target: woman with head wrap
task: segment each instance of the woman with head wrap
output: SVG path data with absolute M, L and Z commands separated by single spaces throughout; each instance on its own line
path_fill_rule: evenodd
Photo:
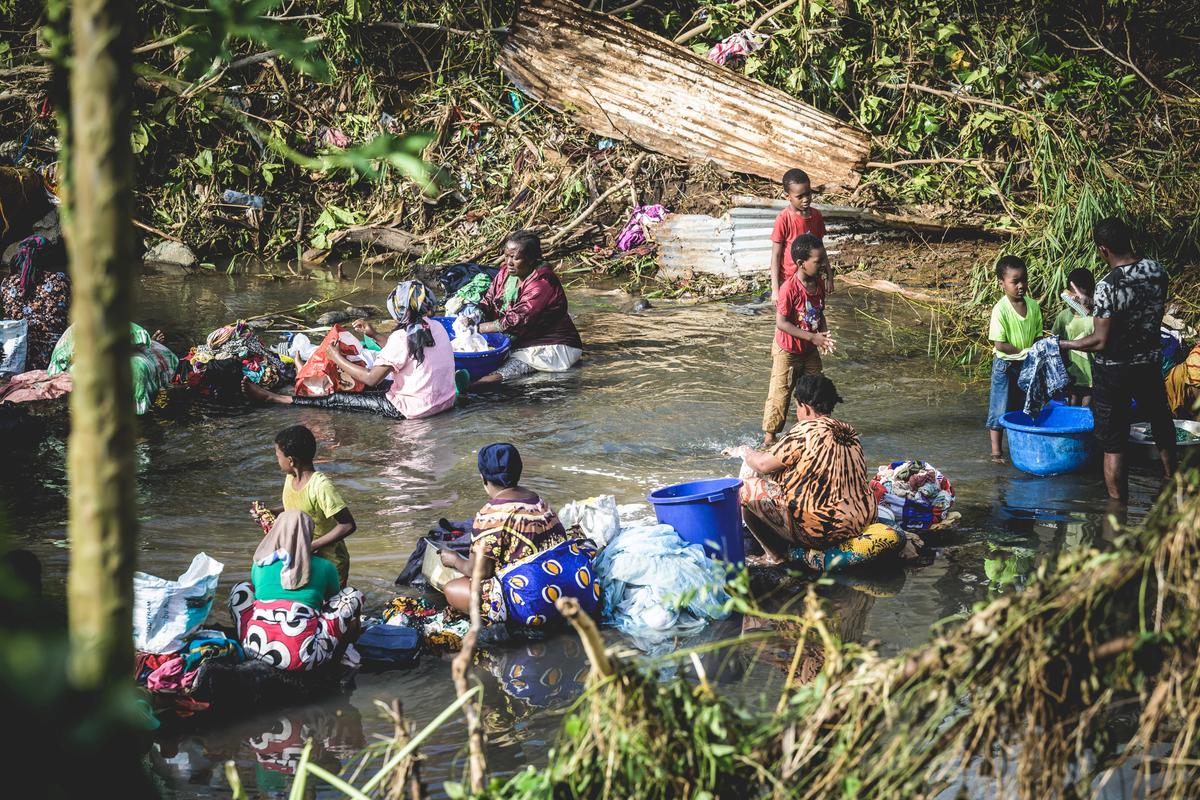
M 249 397 L 264 402 L 333 409 L 370 411 L 395 419 L 416 418 L 430 416 L 452 408 L 456 400 L 455 367 L 449 336 L 443 326 L 429 320 L 436 301 L 431 292 L 419 281 L 406 281 L 398 284 L 387 298 L 386 306 L 397 327 L 385 341 L 369 322 L 363 320 L 352 323 L 356 331 L 375 340 L 382 347 L 370 369 L 352 363 L 333 347 L 327 355 L 347 376 L 370 387 L 377 387 L 390 377 L 391 385 L 383 392 L 338 392 L 322 397 L 296 397 L 270 392 L 249 381 L 243 381 L 243 389 Z
M 544 627 L 562 618 L 554 603 L 560 597 L 575 597 L 585 612 L 592 613 L 599 607 L 601 593 L 590 566 L 597 549 L 575 528 L 566 531 L 553 510 L 536 493 L 519 485 L 524 463 L 513 444 L 495 443 L 479 450 L 478 466 L 489 500 L 474 518 L 470 556 L 466 559 L 448 550 L 441 552 L 442 563 L 464 575 L 447 583 L 443 590 L 452 607 L 468 615 L 473 603 L 479 603 L 485 624 L 508 623 L 514 626 Z M 475 564 L 482 558 L 482 580 L 473 585 Z
M 248 654 L 267 661 L 284 670 L 310 670 L 330 662 L 349 633 L 356 630 L 364 596 L 354 588 L 341 589 L 336 567 L 326 558 L 312 558 L 314 520 L 302 511 L 292 510 L 280 513 L 254 552 L 251 581 L 237 584 L 230 593 L 230 612 L 240 641 Z
M 508 359 L 496 371 L 479 379 L 475 385 L 497 384 L 537 372 L 561 372 L 569 369 L 580 360 L 583 346 L 578 332 L 568 312 L 568 300 L 562 285 L 550 266 L 543 261 L 540 239 L 533 232 L 521 230 L 508 235 L 503 248 L 503 267 L 478 305 L 489 321 L 478 326 L 479 333 L 504 332 L 513 342 Z

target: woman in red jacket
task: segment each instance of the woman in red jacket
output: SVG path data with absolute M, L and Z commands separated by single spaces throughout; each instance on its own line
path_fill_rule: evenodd
M 479 379 L 473 385 L 478 386 L 510 380 L 538 371 L 549 372 L 565 371 L 574 365 L 582 355 L 582 341 L 568 313 L 568 301 L 561 283 L 550 267 L 542 262 L 542 250 L 539 238 L 530 231 L 516 231 L 505 240 L 503 267 L 478 305 L 491 320 L 479 326 L 480 333 L 501 332 L 511 337 L 512 345 L 508 360 L 496 371 Z

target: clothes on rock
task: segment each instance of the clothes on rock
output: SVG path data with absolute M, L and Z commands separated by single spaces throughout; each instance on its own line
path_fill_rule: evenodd
M 1023 408 L 1025 400 L 1024 396 L 1018 385 L 1018 379 L 1025 363 L 1024 359 L 1014 360 L 1002 358 L 994 354 L 990 379 L 989 405 L 985 427 L 990 430 L 1004 430 L 1000 420 L 1005 413 Z
M 1160 365 L 1161 355 L 1160 331 L 1169 287 L 1169 278 L 1164 268 L 1155 260 L 1143 258 L 1134 263 L 1115 267 L 1097 283 L 1094 299 L 1094 317 L 1110 320 L 1110 327 L 1104 350 L 1094 353 L 1094 364 L 1115 367 L 1148 364 Z
M 1039 340 L 1030 348 L 1018 377 L 1018 386 L 1025 394 L 1024 411 L 1031 419 L 1035 419 L 1047 403 L 1057 394 L 1065 389 L 1069 383 L 1069 379 L 1059 346 L 1058 336 L 1051 336 Z
M 686 543 L 670 525 L 655 524 L 623 528 L 600 553 L 593 562 L 593 573 L 600 586 L 604 621 L 610 623 L 623 632 L 649 642 L 683 633 L 694 632 L 704 627 L 709 619 L 723 619 L 729 616 L 725 606 L 729 598 L 725 591 L 726 574 L 724 566 L 706 556 L 703 545 Z
M 769 475 L 757 475 L 748 469 L 744 470 L 740 499 L 746 524 L 756 536 L 779 537 L 791 544 L 820 549 L 860 534 L 875 517 L 877 504 L 867 476 L 864 456 L 858 435 L 849 424 L 828 415 L 801 421 L 767 451 L 785 465 L 780 470 Z
M 282 505 L 285 511 L 299 511 L 312 519 L 315 531 L 314 540 L 327 534 L 338 524 L 334 517 L 347 506 L 331 480 L 322 471 L 315 471 L 301 489 L 295 489 L 292 475 L 286 475 L 282 492 Z M 313 554 L 331 561 L 336 568 L 341 586 L 347 586 L 350 561 L 349 553 L 344 538 L 330 546 L 323 547 Z
M 1023 361 L 1028 350 L 1043 332 L 1043 322 L 1040 306 L 1035 298 L 1025 295 L 1026 312 L 1024 316 L 1018 313 L 1007 296 L 1002 296 L 992 309 L 987 337 L 990 341 L 1006 343 L 1017 349 L 1017 353 L 1004 353 L 994 348 L 993 351 L 996 358 L 1014 361 Z
M 634 208 L 630 218 L 618 236 L 616 242 L 616 249 L 622 253 L 646 241 L 646 232 L 648 228 L 661 222 L 668 213 L 666 208 L 660 204 L 652 205 L 639 205 Z
M 541 265 L 523 280 L 517 280 L 516 296 L 506 303 L 505 289 L 510 277 L 517 278 L 506 266 L 496 275 L 479 305 L 486 315 L 499 323 L 501 330 L 511 338 L 514 349 L 545 345 L 563 345 L 581 350 L 583 346 L 577 330 L 568 313 L 568 301 L 561 283 L 549 266 Z
M 826 226 L 821 212 L 814 208 L 809 208 L 807 218 L 790 205 L 780 211 L 775 220 L 771 236 L 771 243 L 783 245 L 782 262 L 782 278 L 785 282 L 798 270 L 791 253 L 791 245 L 797 237 L 803 234 L 811 234 L 822 240 L 826 234 Z
M 318 609 L 298 602 L 286 600 L 257 600 L 254 586 L 247 581 L 233 587 L 230 596 L 230 614 L 235 623 L 238 637 L 247 654 L 267 662 L 278 669 L 290 671 L 314 670 L 331 662 L 339 646 L 351 631 L 356 629 L 363 602 L 363 593 L 351 588 L 342 589 Z
M 854 536 L 828 548 L 821 549 L 793 548 L 789 554 L 792 561 L 800 562 L 809 568 L 818 572 L 828 573 L 863 564 L 898 552 L 904 547 L 905 537 L 895 529 L 881 523 L 873 523 Z
M 246 378 L 268 390 L 275 390 L 294 379 L 294 369 L 283 362 L 279 355 L 264 344 L 246 322 L 240 321 L 234 324 L 220 327 L 210 333 L 204 343 L 193 346 L 182 359 L 174 380 L 202 396 L 219 402 L 242 397 L 240 385 L 242 378 Z
M 935 466 L 920 460 L 906 460 L 880 466 L 870 484 L 878 504 L 878 520 L 886 525 L 912 531 L 925 531 L 945 520 L 954 506 L 955 492 L 950 482 Z
M 47 247 L 47 238 L 36 235 L 20 240 L 12 265 L 13 272 L 0 283 L 0 319 L 25 320 L 28 324 L 25 370 L 46 369 L 55 344 L 68 328 L 71 297 L 71 282 L 66 272 L 60 270 L 46 271 L 41 268 L 39 252 Z
M 56 399 L 70 393 L 73 388 L 73 381 L 69 373 L 50 375 L 47 370 L 41 369 L 24 372 L 14 376 L 7 384 L 0 386 L 0 402 L 8 402 L 17 403 Z
M 767 37 L 749 30 L 743 30 L 728 37 L 712 47 L 706 57 L 711 61 L 719 65 L 725 65 L 729 58 L 746 55 L 760 49 L 767 40 Z
M 1094 317 L 1080 315 L 1070 308 L 1065 308 L 1057 316 L 1052 326 L 1053 335 L 1069 341 L 1089 336 L 1094 332 Z M 1067 366 L 1068 375 L 1074 387 L 1081 388 L 1090 388 L 1092 384 L 1092 354 L 1081 351 L 1070 351 Z

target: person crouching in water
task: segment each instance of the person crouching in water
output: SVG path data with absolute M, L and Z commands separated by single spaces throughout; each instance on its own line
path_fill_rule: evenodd
M 312 555 L 314 520 L 298 509 L 280 513 L 254 553 L 250 581 L 236 584 L 231 591 L 229 605 L 238 640 L 248 652 L 282 670 L 291 671 L 312 670 L 333 662 L 358 629 L 363 597 L 361 592 L 352 588 L 340 588 L 339 576 L 332 561 Z
M 590 541 L 582 537 L 577 527 L 567 532 L 555 513 L 538 494 L 518 484 L 524 467 L 518 450 L 510 443 L 493 443 L 479 450 L 478 466 L 489 500 L 474 518 L 471 549 L 469 559 L 446 550 L 441 553 L 442 563 L 464 575 L 447 583 L 443 591 L 449 603 L 461 613 L 470 614 L 472 603 L 479 603 L 485 624 L 508 623 L 514 627 L 544 627 L 561 619 L 554 602 L 561 597 L 574 597 L 586 613 L 592 614 L 599 608 L 601 591 L 590 566 L 597 551 Z M 481 582 L 473 586 L 472 579 L 477 559 L 483 559 Z
M 559 372 L 569 370 L 582 356 L 582 341 L 568 313 L 568 302 L 564 288 L 550 266 L 544 263 L 540 239 L 530 231 L 516 231 L 507 238 L 503 251 L 503 265 L 478 306 L 490 320 L 477 327 L 480 333 L 504 333 L 510 337 L 512 349 L 507 360 L 494 372 L 484 376 L 471 385 L 478 387 L 510 380 L 537 372 Z

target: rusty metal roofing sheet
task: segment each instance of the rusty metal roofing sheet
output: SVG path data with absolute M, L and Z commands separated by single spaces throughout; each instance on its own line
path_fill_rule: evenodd
M 727 170 L 775 179 L 790 166 L 806 169 L 816 185 L 854 187 L 868 155 L 869 141 L 867 135 L 784 93 L 719 66 L 681 46 L 610 15 L 590 11 L 568 0 L 532 0 L 522 5 L 498 59 L 499 66 L 523 92 L 556 108 L 573 112 L 581 124 L 600 135 L 628 139 L 648 149 L 688 161 L 713 161 Z

